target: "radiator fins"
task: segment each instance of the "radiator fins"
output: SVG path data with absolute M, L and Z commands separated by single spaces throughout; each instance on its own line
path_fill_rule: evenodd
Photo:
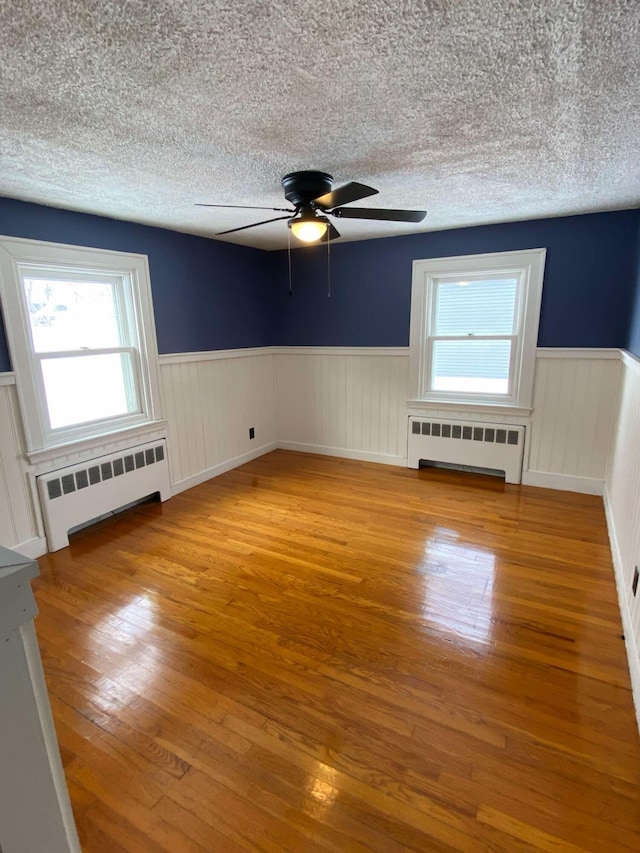
M 139 468 L 163 461 L 165 456 L 163 444 L 158 446 L 118 458 L 71 473 L 47 481 L 47 490 L 49 499 L 53 500 L 69 493 L 92 486 L 116 477 L 122 476 Z
M 502 428 L 470 426 L 463 426 L 459 424 L 450 424 L 438 422 L 413 420 L 412 425 L 412 434 L 417 435 L 478 441 L 517 446 L 520 442 L 520 432 L 516 430 L 510 430 Z

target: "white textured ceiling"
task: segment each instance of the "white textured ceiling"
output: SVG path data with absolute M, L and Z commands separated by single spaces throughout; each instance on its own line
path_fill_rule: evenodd
M 5 0 L 0 4 L 0 195 L 207 235 L 268 217 L 267 213 L 194 208 L 194 201 L 284 206 L 278 179 L 289 170 L 320 169 L 333 173 L 336 186 L 354 179 L 381 191 L 363 206 L 426 208 L 429 216 L 419 225 L 337 220 L 345 240 L 640 205 L 640 0 L 349 0 L 314 2 L 269 0 Z M 277 222 L 222 239 L 263 248 L 286 247 L 287 223 Z

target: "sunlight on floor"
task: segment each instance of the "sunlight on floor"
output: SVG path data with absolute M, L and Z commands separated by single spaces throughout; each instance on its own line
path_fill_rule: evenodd
M 423 560 L 417 568 L 423 576 L 423 600 L 421 612 L 426 621 L 457 636 L 464 643 L 486 645 L 491 642 L 493 621 L 493 588 L 496 563 L 495 555 L 489 551 L 461 541 L 459 532 L 445 528 L 437 528 L 434 534 L 426 543 Z

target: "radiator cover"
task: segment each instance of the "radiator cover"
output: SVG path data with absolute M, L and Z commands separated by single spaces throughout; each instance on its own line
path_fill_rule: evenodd
M 68 545 L 68 533 L 71 528 L 138 500 L 159 492 L 162 502 L 172 496 L 171 492 L 165 439 L 161 439 L 99 457 L 36 477 L 45 526 L 48 550 L 56 551 Z
M 505 471 L 506 483 L 521 483 L 525 430 L 525 426 L 450 420 L 452 419 L 409 417 L 408 466 L 417 469 L 421 460 Z

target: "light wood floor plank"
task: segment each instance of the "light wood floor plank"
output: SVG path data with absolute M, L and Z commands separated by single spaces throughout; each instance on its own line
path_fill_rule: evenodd
M 277 451 L 167 501 L 137 507 L 73 536 L 70 547 L 40 559 L 42 575 L 34 584 L 40 611 L 37 626 L 69 788 L 85 853 L 117 852 L 372 851 L 379 853 L 631 853 L 640 849 L 640 752 L 602 502 L 596 497 L 507 485 L 493 478 L 433 470 L 419 471 Z

